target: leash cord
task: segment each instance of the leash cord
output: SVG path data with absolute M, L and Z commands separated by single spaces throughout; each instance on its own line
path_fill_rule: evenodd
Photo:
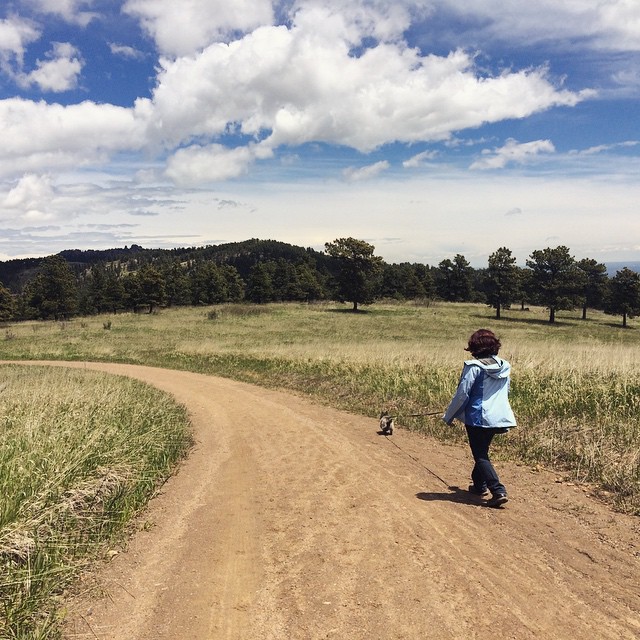
M 420 460 L 403 449 L 395 442 L 389 436 L 385 435 L 386 440 L 395 446 L 399 450 L 411 459 L 439 481 L 446 487 L 449 488 L 450 485 L 442 478 L 430 469 L 423 463 Z

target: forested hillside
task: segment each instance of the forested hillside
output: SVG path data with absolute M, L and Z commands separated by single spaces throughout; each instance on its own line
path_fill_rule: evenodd
M 353 310 L 382 298 L 402 300 L 431 300 L 484 302 L 496 310 L 496 317 L 514 305 L 524 310 L 528 304 L 541 305 L 549 309 L 549 321 L 554 323 L 556 311 L 579 308 L 586 320 L 588 308 L 596 308 L 621 317 L 625 327 L 628 319 L 640 315 L 640 274 L 626 266 L 614 271 L 593 259 L 576 260 L 564 246 L 533 251 L 526 259 L 526 267 L 516 266 L 516 258 L 508 248 L 502 246 L 489 256 L 486 268 L 474 269 L 461 253 L 432 266 L 419 263 L 388 264 L 374 254 L 375 247 L 361 240 L 341 238 L 326 244 L 324 252 L 272 240 L 251 239 L 243 242 L 207 246 L 169 249 L 146 249 L 138 245 L 106 250 L 66 250 L 57 255 L 0 262 L 0 321 L 35 319 L 58 319 L 78 315 L 125 311 L 154 311 L 157 307 L 181 305 L 208 305 L 245 301 L 258 304 L 267 302 L 333 300 L 352 304 Z

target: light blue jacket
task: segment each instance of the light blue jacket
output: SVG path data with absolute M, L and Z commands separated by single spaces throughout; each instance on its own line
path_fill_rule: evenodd
M 458 387 L 442 419 L 450 426 L 456 418 L 468 426 L 491 428 L 508 428 L 516 426 L 515 418 L 508 399 L 510 384 L 510 364 L 496 356 L 492 356 L 488 358 L 474 359 L 465 361 Z

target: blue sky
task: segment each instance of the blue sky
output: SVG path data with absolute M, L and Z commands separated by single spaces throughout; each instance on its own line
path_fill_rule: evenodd
M 8 0 L 0 10 L 0 259 L 47 255 L 65 249 L 101 249 L 133 244 L 169 248 L 269 238 L 322 250 L 325 242 L 348 235 L 369 241 L 386 261 L 435 264 L 460 252 L 475 266 L 485 266 L 488 255 L 505 245 L 522 265 L 533 250 L 566 244 L 576 258 L 591 257 L 603 262 L 640 262 L 638 211 L 640 200 L 640 3 L 635 0 L 474 0 L 286 0 L 182 0 Z

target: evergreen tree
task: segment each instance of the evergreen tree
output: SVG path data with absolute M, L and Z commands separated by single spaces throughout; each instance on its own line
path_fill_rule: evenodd
M 531 271 L 531 285 L 535 292 L 535 301 L 549 308 L 549 322 L 554 324 L 556 310 L 569 310 L 574 308 L 578 301 L 578 287 L 580 279 L 574 258 L 570 255 L 569 250 L 566 246 L 559 246 L 554 249 L 550 248 L 534 251 L 526 262 Z
M 472 298 L 472 281 L 473 269 L 463 255 L 457 254 L 454 258 L 454 260 L 446 259 L 440 262 L 438 266 L 438 279 L 436 285 L 439 296 L 445 300 L 450 301 L 470 301 Z
M 13 296 L 7 288 L 0 282 L 0 322 L 6 322 L 13 319 L 16 309 L 16 307 Z
M 417 263 L 413 265 L 414 271 L 424 293 L 425 297 L 430 298 L 434 298 L 436 294 L 436 286 L 432 268 L 427 265 Z
M 353 303 L 353 311 L 358 311 L 358 304 L 372 304 L 379 294 L 383 265 L 382 258 L 373 255 L 375 247 L 363 241 L 349 237 L 336 239 L 333 243 L 325 243 L 325 252 L 336 261 L 337 270 L 336 277 L 336 296 L 339 301 L 344 302 L 348 301 Z
M 275 263 L 273 269 L 272 283 L 275 300 L 284 301 L 298 301 L 304 299 L 304 292 L 301 285 L 298 272 L 295 265 L 283 258 L 279 258 Z
M 487 301 L 492 307 L 496 309 L 496 319 L 500 319 L 502 308 L 510 306 L 517 292 L 518 286 L 518 275 L 517 268 L 515 264 L 516 260 L 511 251 L 505 247 L 501 247 L 489 256 L 485 282 L 485 289 L 487 297 Z
M 136 312 L 143 304 L 142 292 L 139 279 L 136 273 L 128 273 L 122 280 L 124 294 L 123 299 L 124 308 Z
M 258 262 L 251 268 L 247 282 L 245 295 L 246 299 L 254 303 L 263 304 L 274 300 L 274 290 L 272 276 L 272 268 L 266 263 Z
M 230 265 L 221 265 L 220 270 L 226 283 L 227 298 L 226 302 L 239 302 L 243 300 L 245 293 L 245 284 L 236 268 Z
M 610 279 L 605 306 L 605 312 L 612 315 L 622 315 L 622 326 L 626 328 L 627 324 L 627 318 L 633 318 L 640 315 L 640 274 L 625 267 L 616 273 L 614 277 Z
M 165 284 L 165 294 L 166 304 L 169 306 L 190 304 L 191 299 L 191 295 L 189 278 L 184 267 L 179 260 L 174 260 L 162 268 L 162 272 Z
M 67 262 L 61 256 L 55 255 L 43 259 L 37 274 L 25 287 L 25 294 L 27 303 L 34 311 L 35 317 L 43 319 L 63 319 L 74 315 L 78 309 L 78 289 L 76 280 Z
M 580 294 L 582 298 L 582 319 L 587 320 L 587 307 L 596 308 L 601 308 L 607 287 L 608 278 L 606 265 L 599 263 L 595 260 L 586 258 L 577 262 L 577 267 L 582 275 L 582 279 L 580 283 Z
M 323 299 L 326 295 L 325 287 L 321 281 L 319 272 L 306 262 L 301 262 L 296 267 L 297 273 L 302 295 L 301 299 L 307 302 Z
M 165 297 L 165 284 L 163 276 L 157 268 L 151 264 L 146 264 L 137 271 L 137 278 L 139 282 L 140 300 L 141 304 L 149 307 L 149 313 L 153 313 L 154 309 L 164 303 Z

